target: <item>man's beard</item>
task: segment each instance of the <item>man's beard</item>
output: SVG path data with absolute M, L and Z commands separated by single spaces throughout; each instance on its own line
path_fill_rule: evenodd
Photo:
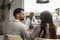
M 21 19 L 19 20 L 21 21 L 25 20 L 23 19 L 25 18 Z

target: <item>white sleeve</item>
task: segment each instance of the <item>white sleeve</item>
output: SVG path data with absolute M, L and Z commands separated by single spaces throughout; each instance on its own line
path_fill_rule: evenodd
M 37 24 L 37 20 L 34 16 L 33 19 L 34 19 L 36 24 Z
M 24 30 L 27 30 L 26 25 L 22 23 L 16 23 L 16 25 L 20 28 Z
M 28 30 L 29 28 L 29 24 L 30 26 L 29 19 L 26 20 L 26 26 Z
M 27 30 L 28 30 L 26 25 L 21 25 L 22 29 Z

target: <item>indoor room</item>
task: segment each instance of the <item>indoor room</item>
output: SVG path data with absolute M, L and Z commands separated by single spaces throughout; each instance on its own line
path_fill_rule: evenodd
M 60 0 L 0 0 L 0 40 L 60 40 Z

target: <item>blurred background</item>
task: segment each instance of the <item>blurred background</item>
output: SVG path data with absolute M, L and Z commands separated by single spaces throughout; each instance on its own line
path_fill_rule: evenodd
M 50 11 L 53 17 L 54 24 L 58 27 L 60 27 L 60 0 L 48 0 L 48 2 L 41 2 L 41 0 L 0 0 L 0 25 L 1 29 L 0 27 L 2 33 L 6 32 L 5 31 L 4 29 L 6 29 L 6 27 L 9 21 L 14 19 L 13 14 L 13 10 L 19 7 L 25 9 L 25 18 L 26 20 L 29 16 L 29 13 L 32 12 L 34 12 L 35 16 L 35 17 L 38 21 L 39 23 L 40 21 L 40 13 L 43 11 Z M 45 1 L 47 0 L 42 0 Z M 38 1 L 38 2 L 37 3 L 37 1 Z M 39 1 L 40 1 L 40 2 L 39 3 Z M 59 31 L 60 33 L 60 30 Z

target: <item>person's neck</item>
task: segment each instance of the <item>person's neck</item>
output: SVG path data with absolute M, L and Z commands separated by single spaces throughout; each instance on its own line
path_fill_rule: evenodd
M 20 19 L 19 18 L 15 18 L 15 19 L 20 21 Z
M 32 20 L 32 18 L 29 19 Z

